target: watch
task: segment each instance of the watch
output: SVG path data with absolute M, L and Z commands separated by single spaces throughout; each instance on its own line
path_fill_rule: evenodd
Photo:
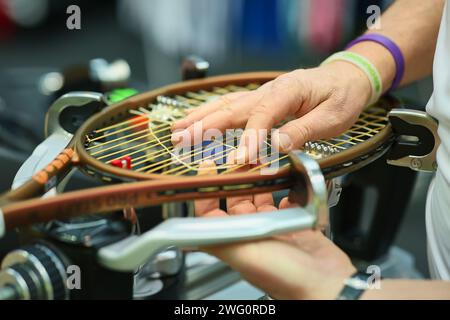
M 369 279 L 372 275 L 364 272 L 358 271 L 350 277 L 344 281 L 344 287 L 339 294 L 336 300 L 358 300 L 364 292 L 366 290 L 369 288 Z

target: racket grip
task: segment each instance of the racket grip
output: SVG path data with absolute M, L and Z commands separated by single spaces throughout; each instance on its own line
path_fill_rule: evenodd
M 120 271 L 132 271 L 150 259 L 159 252 L 171 246 L 187 249 L 225 244 L 265 238 L 279 234 L 301 230 L 314 228 L 317 220 L 315 214 L 308 211 L 303 208 L 291 208 L 272 212 L 228 217 L 206 218 L 174 218 L 167 220 L 156 227 L 140 236 L 132 236 L 99 250 L 98 257 L 99 262 L 108 268 Z

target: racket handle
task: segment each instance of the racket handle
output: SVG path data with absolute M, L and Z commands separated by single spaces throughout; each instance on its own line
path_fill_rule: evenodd
M 327 188 L 319 166 L 316 161 L 300 151 L 290 152 L 290 159 L 293 170 L 292 174 L 296 182 L 291 192 L 290 199 L 304 206 L 267 213 L 253 214 L 228 217 L 204 218 L 174 218 L 167 220 L 156 227 L 140 236 L 132 236 L 119 242 L 100 249 L 98 255 L 99 262 L 109 269 L 124 271 L 131 271 L 135 269 L 159 252 L 171 246 L 176 246 L 180 248 L 193 248 L 225 244 L 265 238 L 280 234 L 301 230 L 317 228 L 324 229 L 328 224 Z
M 315 215 L 302 208 L 292 208 L 274 212 L 230 217 L 204 218 L 174 218 L 167 220 L 156 227 L 140 236 L 132 236 L 101 249 L 98 254 L 99 262 L 108 268 L 121 271 L 131 271 L 135 269 L 159 252 L 171 246 L 187 249 L 260 239 L 284 233 L 314 228 L 316 221 Z

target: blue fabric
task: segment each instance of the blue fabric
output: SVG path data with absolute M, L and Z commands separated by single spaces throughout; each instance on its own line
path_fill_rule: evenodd
M 242 0 L 242 6 L 240 24 L 239 30 L 241 35 L 241 43 L 246 47 L 250 49 L 260 50 L 262 49 L 267 50 L 280 48 L 282 41 L 280 36 L 278 20 L 279 18 L 277 0 Z

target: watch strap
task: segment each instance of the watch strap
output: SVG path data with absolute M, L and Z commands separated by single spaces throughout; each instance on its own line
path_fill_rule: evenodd
M 364 272 L 358 271 L 350 277 L 344 281 L 344 287 L 341 291 L 336 299 L 339 300 L 358 300 L 364 292 L 366 290 L 369 288 L 369 279 L 371 275 Z

